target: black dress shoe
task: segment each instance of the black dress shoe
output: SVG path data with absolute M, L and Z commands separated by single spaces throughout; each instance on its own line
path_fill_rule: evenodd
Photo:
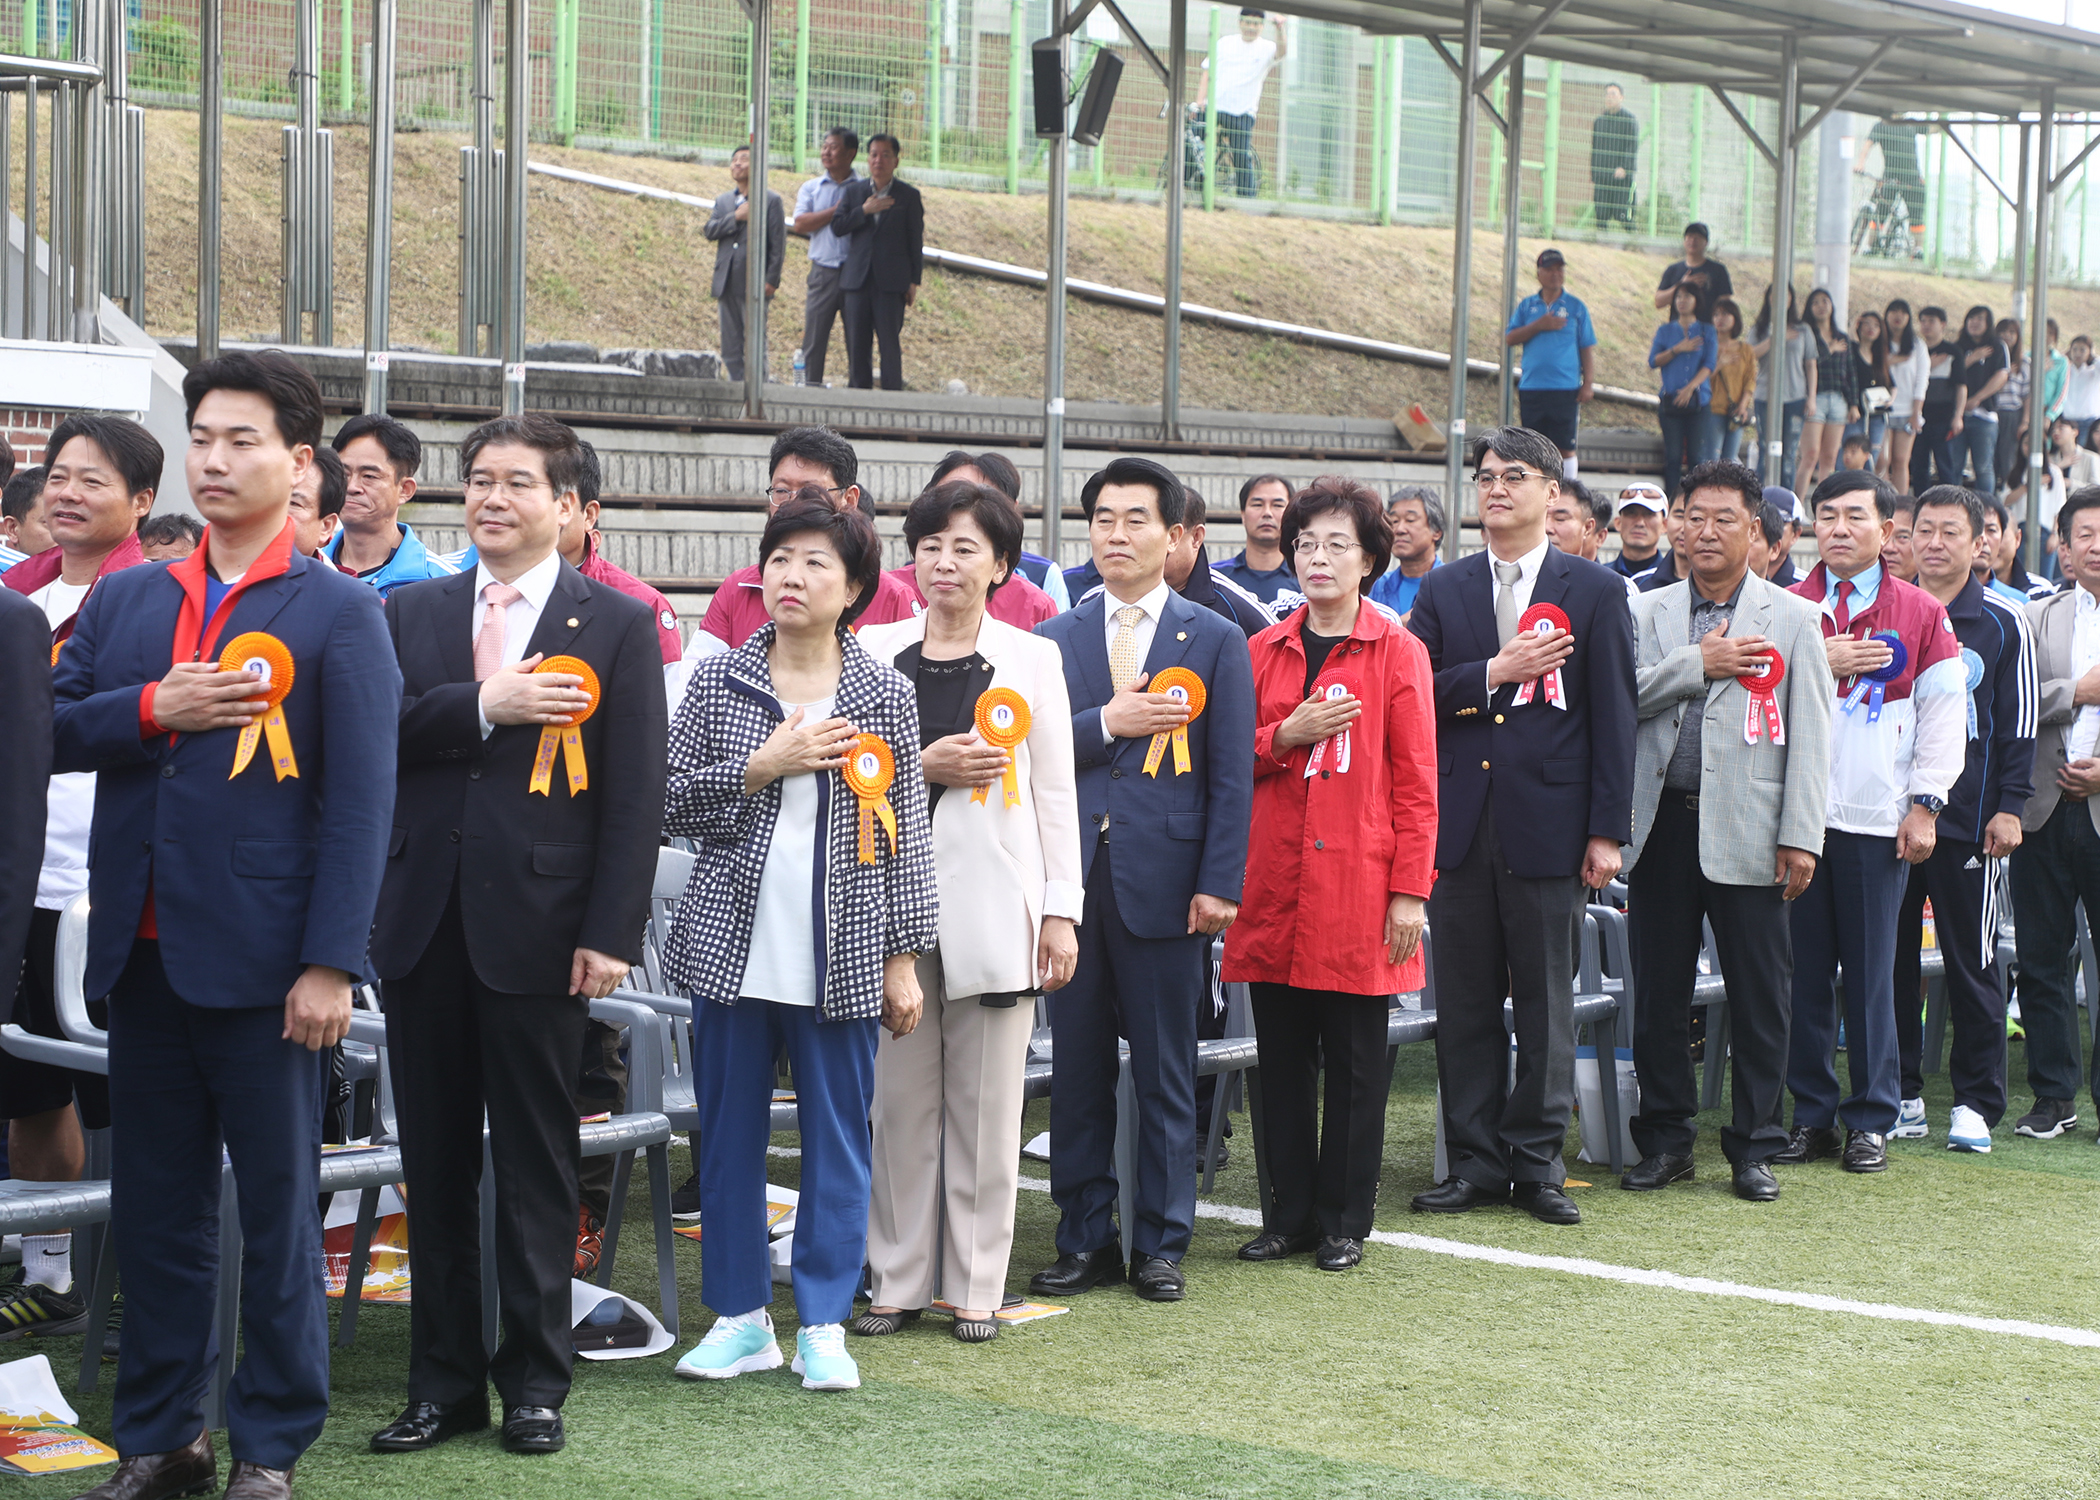
M 395 1421 L 372 1435 L 370 1446 L 374 1452 L 410 1452 L 428 1449 L 460 1433 L 484 1430 L 491 1424 L 488 1397 L 484 1394 L 449 1404 L 412 1400 Z
M 1237 1253 L 1239 1259 L 1256 1262 L 1274 1261 L 1314 1250 L 1321 1238 L 1317 1230 L 1305 1230 L 1295 1234 L 1287 1234 L 1272 1230 L 1264 1230 L 1260 1235 L 1240 1247 Z
M 1862 1130 L 1850 1130 L 1847 1134 L 1842 1161 L 1843 1170 L 1859 1173 L 1877 1173 L 1887 1169 L 1886 1136 L 1881 1133 Z
M 1773 1202 L 1779 1197 L 1779 1184 L 1768 1163 L 1761 1161 L 1747 1161 L 1736 1166 L 1733 1176 L 1734 1191 L 1739 1198 L 1754 1202 Z
M 1493 1191 L 1480 1187 L 1461 1177 L 1453 1176 L 1432 1189 L 1416 1195 L 1411 1201 L 1411 1208 L 1415 1211 L 1453 1214 L 1465 1212 L 1479 1206 L 1508 1202 L 1507 1191 Z
M 229 1470 L 229 1481 L 222 1500 L 291 1500 L 293 1469 L 279 1470 L 236 1459 Z
M 1555 1225 L 1575 1225 L 1581 1222 L 1580 1210 L 1559 1185 L 1550 1183 L 1518 1183 L 1513 1185 L 1510 1200 L 1513 1205 L 1529 1213 L 1540 1222 Z
M 549 1454 L 561 1451 L 565 1445 L 565 1434 L 562 1415 L 558 1409 L 542 1406 L 520 1405 L 506 1408 L 501 1434 L 501 1443 L 505 1451 L 522 1454 Z
M 202 1496 L 217 1488 L 217 1466 L 210 1433 L 207 1429 L 186 1447 L 161 1453 L 135 1455 L 122 1459 L 109 1479 L 78 1496 L 75 1500 L 167 1500 L 171 1497 Z
M 1040 1296 L 1065 1297 L 1080 1294 L 1099 1284 L 1123 1279 L 1124 1267 L 1118 1248 L 1110 1246 L 1093 1251 L 1062 1254 L 1052 1266 L 1036 1274 L 1030 1281 L 1030 1292 Z
M 1161 1302 L 1182 1300 L 1186 1294 L 1186 1280 L 1179 1263 L 1158 1257 L 1138 1253 L 1133 1256 L 1130 1272 L 1130 1279 L 1137 1295 L 1146 1300 Z
M 1801 1164 L 1839 1153 L 1841 1146 L 1841 1137 L 1835 1127 L 1808 1127 L 1798 1126 L 1791 1132 L 1787 1145 L 1771 1158 L 1773 1164 L 1790 1165 Z
M 1694 1162 L 1690 1154 L 1658 1154 L 1645 1157 L 1622 1175 L 1620 1186 L 1628 1191 L 1652 1191 L 1680 1181 L 1692 1181 L 1694 1177 Z
M 1360 1239 L 1338 1236 L 1324 1236 L 1320 1242 L 1314 1261 L 1320 1270 L 1339 1272 L 1352 1268 L 1361 1263 L 1363 1256 L 1363 1243 Z

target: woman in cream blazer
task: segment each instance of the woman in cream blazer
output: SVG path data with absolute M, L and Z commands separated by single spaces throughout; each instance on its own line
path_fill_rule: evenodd
M 941 910 L 938 946 L 918 959 L 926 1016 L 914 1033 L 882 1040 L 876 1059 L 869 1241 L 871 1307 L 853 1326 L 861 1335 L 891 1334 L 917 1318 L 938 1293 L 958 1311 L 953 1334 L 967 1343 L 996 1338 L 1010 1254 L 1017 1189 L 1023 1078 L 1037 992 L 1057 989 L 1072 976 L 1083 904 L 1069 704 L 1058 646 L 988 616 L 985 599 L 1019 564 L 1023 525 L 1016 505 L 997 491 L 971 483 L 946 483 L 918 497 L 904 521 L 927 614 L 862 631 L 859 643 L 915 684 Z

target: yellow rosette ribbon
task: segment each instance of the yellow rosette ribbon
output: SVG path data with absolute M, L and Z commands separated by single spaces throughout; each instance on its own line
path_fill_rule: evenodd
M 262 680 L 258 694 L 268 705 L 260 722 L 252 721 L 240 731 L 229 781 L 248 767 L 262 738 L 267 736 L 273 768 L 278 781 L 299 776 L 282 704 L 293 686 L 295 673 L 292 655 L 283 642 L 264 632 L 248 632 L 235 637 L 223 650 L 219 665 L 221 671 L 253 673 Z
M 842 775 L 847 786 L 858 800 L 858 861 L 865 864 L 876 864 L 877 854 L 874 826 L 878 818 L 889 835 L 892 852 L 896 851 L 898 834 L 895 815 L 886 796 L 895 774 L 893 753 L 881 737 L 862 732 L 849 745 Z
M 988 690 L 978 698 L 975 710 L 975 730 L 986 743 L 1007 752 L 1009 759 L 1003 774 L 1005 802 L 1008 807 L 1019 805 L 1020 799 L 1014 750 L 1029 734 L 1032 722 L 1029 707 L 1021 694 L 1011 688 L 997 687 Z M 989 786 L 979 786 L 972 791 L 972 802 L 981 804 L 987 802 Z
M 1186 726 L 1202 714 L 1205 704 L 1205 688 L 1199 677 L 1189 669 L 1176 667 L 1163 670 L 1153 677 L 1147 687 L 1149 693 L 1163 695 L 1190 708 L 1189 720 L 1169 733 L 1164 732 L 1153 735 L 1143 766 L 1144 774 L 1156 777 L 1170 740 L 1172 744 L 1176 775 L 1187 773 L 1191 768 Z
M 581 687 L 590 700 L 565 726 L 549 725 L 542 728 L 528 792 L 551 796 L 552 774 L 557 744 L 561 747 L 569 790 L 572 797 L 589 788 L 588 773 L 579 727 L 596 711 L 601 697 L 600 681 L 589 664 L 572 656 L 561 655 L 548 658 L 535 669 L 535 674 L 554 673 L 573 675 L 582 679 Z

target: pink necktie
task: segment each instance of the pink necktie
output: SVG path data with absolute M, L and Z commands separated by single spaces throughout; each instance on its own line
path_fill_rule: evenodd
M 515 586 L 493 581 L 482 590 L 482 597 L 487 605 L 474 645 L 474 668 L 476 681 L 486 680 L 502 667 L 504 659 L 508 605 L 524 596 Z

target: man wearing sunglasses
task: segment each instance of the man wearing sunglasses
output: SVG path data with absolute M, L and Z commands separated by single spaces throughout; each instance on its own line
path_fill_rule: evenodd
M 1612 528 L 1620 535 L 1620 553 L 1605 565 L 1627 578 L 1636 580 L 1654 568 L 1658 560 L 1666 501 L 1661 486 L 1649 481 L 1634 481 L 1620 491 Z

